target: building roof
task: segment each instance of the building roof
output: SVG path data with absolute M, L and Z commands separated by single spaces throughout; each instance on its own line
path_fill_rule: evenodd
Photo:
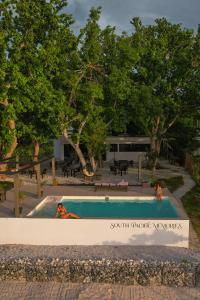
M 108 138 L 107 136 L 105 143 L 108 144 L 150 144 L 150 138 L 148 137 L 139 137 L 123 136 L 125 137 L 119 136 L 109 136 Z

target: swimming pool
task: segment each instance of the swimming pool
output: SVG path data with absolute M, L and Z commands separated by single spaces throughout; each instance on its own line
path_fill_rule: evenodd
M 50 245 L 131 245 L 158 245 L 178 247 L 188 247 L 189 235 L 189 221 L 177 205 L 175 199 L 164 198 L 162 202 L 158 202 L 154 197 L 134 197 L 120 196 L 116 197 L 112 196 L 107 197 L 103 196 L 47 196 L 24 218 L 0 218 L 0 227 L 4 229 L 0 236 L 0 244 Z M 69 212 L 73 212 L 79 214 L 82 219 L 65 219 L 55 218 L 57 203 L 62 202 Z
M 63 197 L 61 200 L 53 201 L 45 201 L 40 204 L 29 216 L 37 218 L 51 218 L 55 216 L 57 204 L 58 202 L 62 202 L 65 208 L 70 212 L 72 212 L 78 215 L 84 219 L 130 219 L 137 218 L 166 219 L 178 219 L 179 216 L 175 208 L 168 197 L 165 198 L 161 201 L 151 197 L 152 198 L 120 197 L 105 197 L 93 198 L 89 197 L 77 198 L 78 197 L 71 198 L 67 198 Z

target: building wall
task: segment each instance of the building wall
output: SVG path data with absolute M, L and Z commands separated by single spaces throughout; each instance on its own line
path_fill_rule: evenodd
M 140 155 L 145 156 L 146 153 L 144 152 L 111 152 L 107 151 L 106 156 L 106 161 L 119 160 L 129 160 L 138 161 Z
M 54 140 L 54 153 L 55 159 L 59 161 L 60 160 L 64 160 L 64 144 L 62 140 L 63 139 L 57 139 L 59 140 Z
M 143 155 L 143 157 L 145 156 L 146 152 L 139 152 L 135 151 L 131 152 L 125 152 L 119 151 L 119 144 L 126 144 L 141 145 L 146 144 L 144 145 L 150 144 L 150 139 L 147 137 L 109 137 L 106 139 L 106 143 L 108 146 L 113 144 L 117 144 L 117 151 L 115 152 L 110 152 L 110 150 L 106 150 L 106 161 L 117 160 L 129 160 L 138 161 L 138 159 L 139 155 Z M 67 144 L 66 140 L 62 137 L 61 136 L 59 140 L 54 140 L 54 155 L 57 161 L 58 160 L 64 160 L 64 144 Z
M 119 160 L 129 160 L 138 161 L 140 155 L 144 156 L 142 157 L 144 158 L 147 152 L 145 151 L 147 147 L 150 147 L 150 138 L 148 137 L 130 137 L 110 136 L 112 137 L 107 137 L 106 142 L 107 146 L 108 144 L 108 149 L 106 153 L 106 161 Z M 125 151 L 127 150 L 127 146 L 129 146 L 129 151 Z M 112 150 L 112 146 L 116 146 L 113 148 Z

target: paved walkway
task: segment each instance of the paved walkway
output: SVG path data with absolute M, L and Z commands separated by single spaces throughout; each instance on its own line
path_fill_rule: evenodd
M 162 166 L 166 168 L 165 170 L 170 170 L 170 172 L 177 172 L 178 174 L 183 176 L 184 185 L 183 185 L 174 192 L 173 193 L 174 196 L 179 203 L 179 204 L 182 208 L 184 210 L 181 199 L 183 196 L 195 186 L 195 182 L 194 181 L 191 177 L 189 173 L 185 171 L 186 170 L 182 167 L 169 164 L 167 161 L 163 161 L 161 162 Z M 192 226 L 192 224 L 190 224 L 190 241 L 192 241 L 192 246 L 195 248 L 200 248 L 200 242 L 195 231 L 194 230 Z
M 85 284 L 65 283 L 51 282 L 47 283 L 41 282 L 30 282 L 7 281 L 3 282 L 0 282 L 0 299 L 3 300 L 35 300 L 33 299 L 42 300 L 87 300 L 173 300 L 200 300 L 200 288 L 174 288 L 159 286 L 151 287 L 131 286 L 127 286 L 103 284 Z
M 195 186 L 195 182 L 194 181 L 188 173 L 183 170 L 181 173 L 183 177 L 184 183 L 184 185 L 179 188 L 173 193 L 176 198 L 179 199 L 180 199 L 189 191 Z
M 163 172 L 164 177 L 173 177 L 172 174 L 174 174 L 174 176 L 179 176 L 179 175 L 183 176 L 184 185 L 183 185 L 174 192 L 173 194 L 177 199 L 181 199 L 185 194 L 195 186 L 195 183 L 188 172 L 187 173 L 184 167 L 183 167 L 170 164 L 168 161 L 164 160 L 163 160 L 159 163 L 161 163 L 162 167 L 164 167 Z M 158 178 L 159 176 L 159 170 L 156 170 L 156 174 Z M 169 176 L 170 175 L 172 176 Z
M 174 197 L 175 197 L 179 204 L 182 208 L 184 210 L 181 199 L 183 196 L 195 186 L 195 183 L 188 172 L 186 172 L 184 168 L 179 166 L 172 165 L 167 161 L 161 161 L 162 166 L 166 168 L 165 170 L 164 168 L 164 174 L 167 170 L 166 176 L 168 172 L 175 173 L 177 173 L 177 175 L 182 175 L 183 177 L 184 185 L 183 185 L 174 192 L 173 193 Z M 191 223 L 190 224 L 190 241 L 192 241 L 192 247 L 196 248 L 200 248 L 200 242 L 195 231 L 194 230 Z M 191 242 L 190 245 L 191 247 Z

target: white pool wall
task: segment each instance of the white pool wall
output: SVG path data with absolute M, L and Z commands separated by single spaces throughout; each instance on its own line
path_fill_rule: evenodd
M 189 232 L 189 220 L 107 220 L 79 219 L 75 220 L 69 219 L 47 219 L 25 218 L 0 218 L 0 228 L 2 228 L 0 236 L 0 244 L 14 244 L 37 245 L 113 245 L 159 245 L 181 247 L 188 248 Z
M 15 244 L 38 245 L 102 245 L 156 245 L 180 247 L 188 248 L 189 238 L 189 219 L 164 219 L 160 220 L 138 219 L 127 220 L 119 219 L 55 219 L 30 218 L 36 210 L 41 208 L 46 202 L 53 201 L 57 203 L 65 199 L 90 199 L 91 201 L 95 199 L 105 199 L 105 196 L 101 197 L 81 196 L 71 197 L 51 196 L 46 198 L 33 210 L 29 213 L 28 218 L 0 218 L 0 228 L 2 228 L 0 235 L 0 244 Z M 153 199 L 153 197 L 123 197 L 127 200 L 140 199 L 142 200 Z M 122 196 L 118 197 L 109 196 L 110 199 L 117 200 L 121 200 Z

